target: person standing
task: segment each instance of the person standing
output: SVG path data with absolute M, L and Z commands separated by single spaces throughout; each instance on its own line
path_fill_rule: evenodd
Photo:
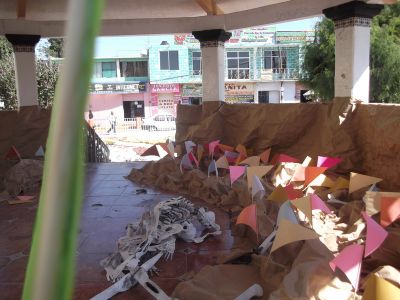
M 111 131 L 113 131 L 113 133 L 116 133 L 116 117 L 113 112 L 112 110 L 111 112 L 108 119 L 110 123 L 110 127 L 108 131 L 106 132 L 109 133 Z
M 95 127 L 94 124 L 94 117 L 93 113 L 91 109 L 89 109 L 88 120 L 88 124 L 89 122 L 90 127 L 94 128 Z

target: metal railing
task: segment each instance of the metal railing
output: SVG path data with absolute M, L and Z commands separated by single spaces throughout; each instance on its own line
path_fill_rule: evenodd
M 94 163 L 103 162 L 110 162 L 110 152 L 108 147 L 102 140 L 98 135 L 94 129 L 88 124 L 90 123 L 85 122 L 86 128 L 84 128 L 86 135 L 87 139 L 86 156 L 86 161 L 89 162 L 96 162 Z
M 273 70 L 272 68 L 273 78 L 275 80 L 279 79 L 282 80 L 293 80 L 298 79 L 298 69 L 294 68 L 274 68 Z

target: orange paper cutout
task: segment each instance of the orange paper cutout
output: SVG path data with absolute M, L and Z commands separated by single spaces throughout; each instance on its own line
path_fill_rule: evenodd
M 263 153 L 260 154 L 260 159 L 263 163 L 267 163 L 269 159 L 271 151 L 271 148 L 266 149 Z
M 380 223 L 383 227 L 387 227 L 388 226 L 400 217 L 400 198 L 390 197 L 381 197 Z
M 304 186 L 308 186 L 311 182 L 321 174 L 327 170 L 329 168 L 323 167 L 306 167 L 305 172 L 305 179 Z
M 258 234 L 257 219 L 256 208 L 256 204 L 252 204 L 244 208 L 239 215 L 237 219 L 236 224 L 244 224 L 249 226 L 253 229 L 256 234 Z

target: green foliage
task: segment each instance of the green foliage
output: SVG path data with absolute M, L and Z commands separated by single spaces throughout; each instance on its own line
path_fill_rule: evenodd
M 13 52 L 12 47 L 5 37 L 0 37 L 0 98 L 4 105 L 0 110 L 15 110 L 18 106 L 15 77 Z M 59 64 L 48 59 L 36 59 L 36 73 L 38 88 L 38 97 L 39 105 L 43 108 L 50 108 L 54 99 L 56 83 L 59 75 Z M 41 50 L 45 52 L 49 49 L 46 47 Z
M 50 38 L 47 40 L 49 44 L 47 52 L 50 56 L 58 58 L 62 58 L 63 56 L 64 40 L 61 38 Z
M 334 94 L 334 81 L 335 59 L 335 44 L 334 25 L 331 20 L 325 18 L 316 24 L 314 42 L 306 45 L 304 49 L 304 58 L 300 80 L 307 85 L 313 90 L 314 90 L 315 96 L 324 100 L 329 100 L 333 98 Z
M 370 84 L 370 98 L 371 102 L 395 102 L 400 103 L 400 3 L 392 5 L 387 5 L 381 13 L 373 19 L 371 34 L 371 58 L 370 67 L 371 73 Z M 302 69 L 301 80 L 313 90 L 316 96 L 324 100 L 330 100 L 334 98 L 335 44 L 334 24 L 331 20 L 325 18 L 316 24 L 315 40 L 304 48 L 304 58 Z

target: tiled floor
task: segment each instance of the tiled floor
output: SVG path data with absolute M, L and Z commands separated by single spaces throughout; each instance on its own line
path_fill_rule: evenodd
M 132 167 L 140 167 L 140 163 L 111 163 L 109 164 L 92 164 L 87 166 L 85 197 L 83 205 L 77 255 L 76 280 L 74 299 L 89 299 L 110 285 L 106 280 L 105 273 L 98 262 L 116 250 L 116 240 L 123 235 L 126 224 L 137 219 L 154 203 L 175 196 L 146 188 L 149 193 L 136 195 L 136 189 L 142 188 L 123 177 L 129 174 Z M 28 204 L 10 205 L 4 200 L 0 205 L 0 299 L 19 299 L 21 294 L 25 270 L 31 241 L 32 227 L 36 211 L 37 204 Z M 191 244 L 181 241 L 177 242 L 175 255 L 172 261 L 159 261 L 158 266 L 161 270 L 159 276 L 152 279 L 168 294 L 171 294 L 181 277 L 187 272 L 200 270 L 204 265 L 215 264 L 218 255 L 228 251 L 232 245 L 232 240 L 228 215 L 219 209 L 194 200 L 196 204 L 204 205 L 216 212 L 217 220 L 223 231 L 223 235 L 218 237 L 212 237 L 201 244 Z M 136 286 L 128 291 L 118 295 L 112 299 L 153 299 L 142 287 Z

